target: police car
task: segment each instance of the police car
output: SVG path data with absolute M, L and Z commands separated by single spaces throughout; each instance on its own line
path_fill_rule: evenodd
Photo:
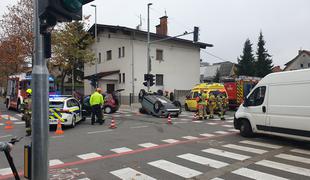
M 49 124 L 52 125 L 57 125 L 59 119 L 61 123 L 61 124 L 66 126 L 75 127 L 76 123 L 77 123 L 82 120 L 84 120 L 82 113 L 81 105 L 78 100 L 71 96 L 56 95 L 53 95 L 49 96 Z

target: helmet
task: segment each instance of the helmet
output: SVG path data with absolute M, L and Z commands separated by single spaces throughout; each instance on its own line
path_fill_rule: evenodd
M 26 93 L 31 94 L 32 94 L 32 90 L 31 89 L 27 89 L 26 92 Z

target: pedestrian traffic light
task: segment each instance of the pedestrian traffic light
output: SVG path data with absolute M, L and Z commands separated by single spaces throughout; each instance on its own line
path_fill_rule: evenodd
M 42 25 L 46 27 L 50 27 L 55 26 L 57 22 L 70 22 L 73 20 L 81 20 L 82 18 L 82 7 L 83 5 L 93 1 L 94 0 L 40 0 L 39 3 L 39 15 L 41 22 Z
M 194 42 L 198 42 L 199 36 L 199 27 L 196 27 L 195 25 L 193 35 L 193 40 Z

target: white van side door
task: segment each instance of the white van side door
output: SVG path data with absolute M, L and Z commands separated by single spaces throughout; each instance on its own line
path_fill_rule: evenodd
M 252 126 L 252 128 L 254 128 L 258 130 L 263 130 L 264 127 L 266 127 L 266 120 L 267 116 L 266 114 L 267 106 L 266 108 L 267 102 L 267 98 L 265 98 L 266 94 L 266 86 L 259 86 L 261 87 L 256 87 L 248 97 L 247 100 L 247 106 L 246 108 L 248 113 L 250 117 L 250 119 L 249 119 Z

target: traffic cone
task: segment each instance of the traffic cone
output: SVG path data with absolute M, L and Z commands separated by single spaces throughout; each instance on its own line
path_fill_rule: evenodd
M 5 122 L 6 126 L 5 124 L 5 129 L 13 129 L 13 123 L 10 119 L 10 117 L 8 114 L 8 120 Z
M 115 122 L 113 115 L 112 118 L 111 123 L 109 128 L 112 129 L 113 129 L 117 128 Z
M 172 124 L 171 117 L 169 113 L 168 115 L 168 119 L 167 124 Z
M 55 130 L 55 135 L 63 135 L 64 133 L 64 131 L 62 129 L 62 125 L 60 121 L 61 120 L 58 120 L 57 127 L 56 132 Z

